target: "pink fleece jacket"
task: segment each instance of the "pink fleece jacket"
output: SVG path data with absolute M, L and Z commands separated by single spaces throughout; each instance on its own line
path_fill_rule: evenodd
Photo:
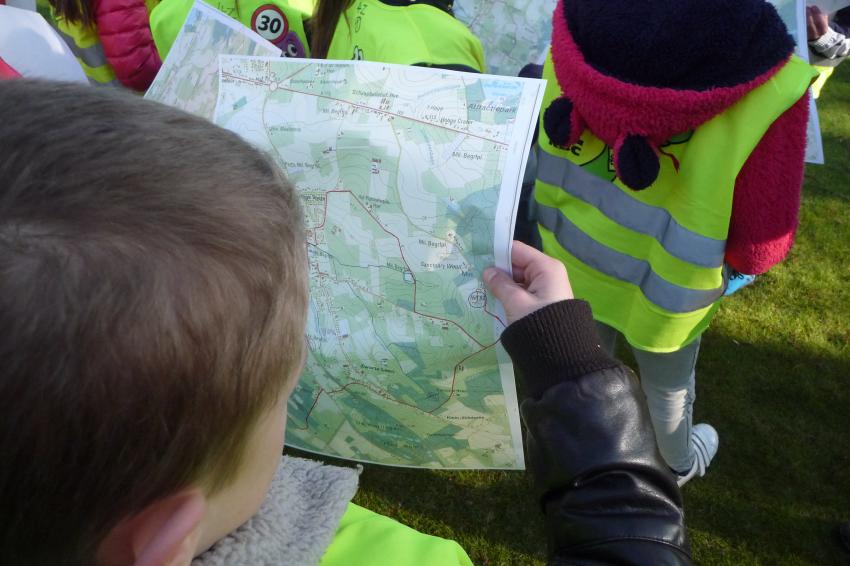
M 92 0 L 92 11 L 98 35 L 101 41 L 106 58 L 112 67 L 118 80 L 124 85 L 133 90 L 144 91 L 149 87 L 161 66 L 161 61 L 155 45 L 150 28 L 148 11 L 144 0 Z

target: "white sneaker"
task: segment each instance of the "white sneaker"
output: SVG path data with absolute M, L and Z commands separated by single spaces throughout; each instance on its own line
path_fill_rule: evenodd
M 691 479 L 696 476 L 700 477 L 704 476 L 709 465 L 718 450 L 719 444 L 719 437 L 717 431 L 709 424 L 702 423 L 694 426 L 691 433 L 693 458 L 693 464 L 690 470 L 682 475 L 678 475 L 677 483 L 681 487 Z

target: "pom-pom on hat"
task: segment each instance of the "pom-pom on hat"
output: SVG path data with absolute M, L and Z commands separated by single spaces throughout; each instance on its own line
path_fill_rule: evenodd
M 614 150 L 614 165 L 623 184 L 637 191 L 651 186 L 660 172 L 659 149 L 671 136 L 691 130 L 725 110 L 778 71 L 794 50 L 794 42 L 772 5 L 764 0 L 559 0 L 553 19 L 552 61 L 563 95 L 544 110 L 543 127 L 553 144 L 564 147 L 576 143 L 587 127 Z

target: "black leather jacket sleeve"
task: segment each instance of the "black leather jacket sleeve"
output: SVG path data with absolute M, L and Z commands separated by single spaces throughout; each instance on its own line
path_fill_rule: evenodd
M 691 564 L 681 496 L 675 479 L 658 452 L 643 394 L 633 373 L 601 350 L 588 303 L 572 300 L 548 306 L 512 324 L 504 332 L 501 340 L 510 355 L 525 395 L 520 408 L 525 425 L 528 463 L 545 517 L 550 564 Z

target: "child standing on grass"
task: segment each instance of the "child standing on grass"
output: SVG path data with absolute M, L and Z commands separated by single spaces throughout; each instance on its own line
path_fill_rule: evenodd
M 807 37 L 810 47 L 819 57 L 827 59 L 841 59 L 850 56 L 850 8 L 846 8 L 837 12 L 832 22 L 829 21 L 829 17 L 816 6 L 808 6 L 806 10 L 807 18 Z
M 661 453 L 682 484 L 705 473 L 720 444 L 717 433 L 709 424 L 692 425 L 696 365 L 702 336 L 728 287 L 732 270 L 749 276 L 762 273 L 783 259 L 793 243 L 799 207 L 808 114 L 808 88 L 815 72 L 793 55 L 794 43 L 772 5 L 762 0 L 560 1 L 555 9 L 552 47 L 542 75 L 548 82 L 543 107 L 534 208 L 544 251 L 566 264 L 577 296 L 590 302 L 606 351 L 613 352 L 618 336 L 624 336 L 634 351 Z
M 850 7 L 837 11 L 832 20 L 816 6 L 807 6 L 806 10 L 807 22 L 807 36 L 811 60 L 821 75 L 812 87 L 813 95 L 818 98 L 825 84 L 834 72 L 834 68 L 850 55 Z
M 377 61 L 381 62 L 435 67 L 474 72 L 484 72 L 485 68 L 483 49 L 479 40 L 466 26 L 454 17 L 451 0 L 318 0 L 313 18 L 310 23 L 312 56 L 316 58 Z
M 472 564 L 457 543 L 422 534 L 351 503 L 357 472 L 282 456 L 287 403 L 304 363 L 308 284 L 302 213 L 296 193 L 270 160 L 235 135 L 193 116 L 116 91 L 17 79 L 0 84 L 0 342 L 0 563 L 17 565 L 189 565 L 455 566 Z M 492 268 L 484 276 L 511 321 L 502 338 L 528 393 L 522 405 L 530 464 L 545 515 L 552 562 L 689 563 L 680 492 L 658 453 L 634 376 L 599 349 L 587 303 L 573 300 L 563 265 L 526 246 L 514 245 L 514 279 Z
M 98 85 L 122 86 L 142 93 L 150 86 L 161 65 L 161 60 L 154 44 L 149 25 L 149 13 L 157 4 L 159 0 L 49 0 L 56 28 L 77 58 L 92 83 Z

